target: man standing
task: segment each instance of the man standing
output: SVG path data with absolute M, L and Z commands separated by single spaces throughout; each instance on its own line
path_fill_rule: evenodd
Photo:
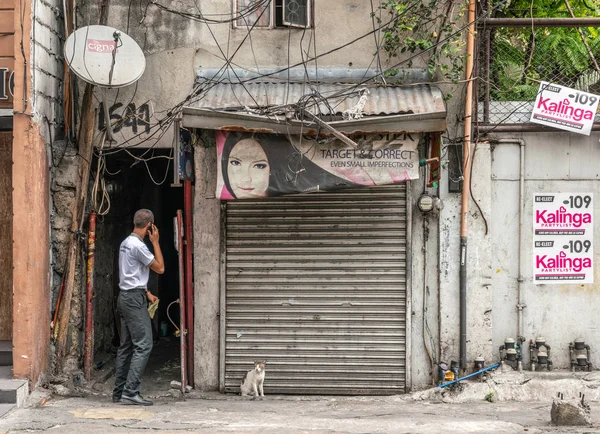
M 147 300 L 151 302 L 157 301 L 157 297 L 150 293 L 147 288 L 150 268 L 158 274 L 164 274 L 164 261 L 159 242 L 159 230 L 154 224 L 154 215 L 149 209 L 139 209 L 134 216 L 134 231 L 120 244 L 119 259 L 119 282 L 120 292 L 117 304 L 117 309 L 121 318 L 120 346 L 117 354 L 116 365 L 116 381 L 113 393 L 113 402 L 134 405 L 152 405 L 152 401 L 144 400 L 140 394 L 141 379 L 151 352 L 153 340 L 151 322 L 147 307 Z M 154 256 L 143 241 L 147 234 L 154 248 Z

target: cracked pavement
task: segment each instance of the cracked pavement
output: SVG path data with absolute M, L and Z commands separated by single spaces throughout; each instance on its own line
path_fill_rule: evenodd
M 134 433 L 141 432 L 172 433 L 247 433 L 252 432 L 297 433 L 303 432 L 386 433 L 600 433 L 600 404 L 592 403 L 593 427 L 555 427 L 550 424 L 550 402 L 489 402 L 451 403 L 409 400 L 406 396 L 374 397 L 314 397 L 268 396 L 263 400 L 254 400 L 237 396 L 215 394 L 198 394 L 194 392 L 184 400 L 160 398 L 150 408 L 113 404 L 107 396 L 95 396 L 72 398 L 52 397 L 39 403 L 31 403 L 28 408 L 15 409 L 0 420 L 0 432 L 12 433 L 31 432 L 70 433 Z

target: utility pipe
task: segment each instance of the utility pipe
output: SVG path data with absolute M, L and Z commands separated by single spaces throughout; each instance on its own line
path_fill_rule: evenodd
M 178 259 L 180 297 L 180 352 L 181 378 L 181 391 L 183 395 L 186 391 L 187 385 L 187 356 L 186 352 L 187 348 L 186 311 L 185 302 L 186 304 L 185 292 L 183 238 L 184 234 L 181 233 L 184 229 L 183 224 L 183 219 L 181 210 L 177 210 L 176 222 Z
M 493 139 L 489 141 L 498 144 L 515 144 L 519 145 L 520 151 L 520 163 L 519 186 L 519 218 L 518 245 L 517 256 L 518 254 L 517 302 L 516 306 L 517 310 L 517 337 L 520 338 L 524 336 L 523 317 L 523 310 L 526 306 L 522 299 L 523 289 L 522 289 L 524 280 L 523 273 L 524 266 L 523 261 L 524 231 L 524 222 L 525 184 L 525 143 L 523 139 L 517 138 L 504 138 L 502 139 Z
M 600 27 L 600 18 L 487 18 L 482 20 L 481 24 L 485 27 L 548 27 Z
M 460 355 L 460 366 L 461 370 L 466 371 L 467 367 L 467 354 L 466 350 L 467 332 L 467 240 L 468 229 L 467 224 L 469 205 L 470 178 L 472 161 L 470 148 L 472 128 L 473 84 L 472 76 L 473 72 L 473 62 L 475 38 L 475 18 L 476 4 L 475 0 L 469 0 L 467 44 L 467 54 L 465 71 L 466 83 L 466 94 L 464 124 L 463 170 L 462 208 L 461 213 L 460 252 L 459 260 L 460 264 L 459 280 L 460 328 L 460 339 L 459 343 Z
M 556 128 L 548 127 L 538 124 L 525 124 L 505 123 L 507 124 L 483 125 L 478 125 L 477 129 L 480 134 L 503 133 L 507 132 L 512 133 L 538 132 L 545 133 L 557 133 Z M 592 126 L 592 131 L 600 131 L 600 122 L 595 122 Z
M 193 388 L 194 382 L 194 355 L 193 351 L 194 347 L 194 308 L 193 285 L 193 260 L 192 256 L 193 242 L 192 213 L 193 213 L 192 198 L 192 182 L 189 180 L 184 180 L 183 191 L 184 189 L 184 233 L 185 279 L 185 288 L 186 304 L 180 308 L 186 308 L 186 315 L 187 325 L 182 328 L 187 329 L 187 370 L 189 383 Z
M 91 377 L 91 369 L 93 361 L 94 347 L 94 334 L 93 311 L 94 281 L 96 229 L 96 212 L 92 210 L 89 215 L 88 243 L 87 252 L 87 281 L 86 304 L 85 344 L 84 347 L 84 372 L 85 378 L 88 382 Z
M 478 375 L 485 372 L 498 368 L 500 366 L 500 362 L 491 366 L 485 368 L 473 373 L 452 381 L 439 385 L 438 388 L 444 388 L 448 386 L 452 385 L 464 380 Z

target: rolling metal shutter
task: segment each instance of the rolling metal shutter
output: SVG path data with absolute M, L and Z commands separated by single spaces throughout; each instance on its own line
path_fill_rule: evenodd
M 405 392 L 407 348 L 407 231 L 408 225 L 406 185 L 337 193 L 326 193 L 260 201 L 236 201 L 225 204 L 224 222 L 225 242 L 221 253 L 225 256 L 222 283 L 227 287 L 222 295 L 221 323 L 226 332 L 221 337 L 221 383 L 225 392 L 237 392 L 244 373 L 253 367 L 253 360 L 266 360 L 265 393 L 310 394 L 392 394 Z

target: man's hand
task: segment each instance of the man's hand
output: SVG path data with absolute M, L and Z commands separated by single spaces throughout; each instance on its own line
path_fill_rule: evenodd
M 151 227 L 151 228 L 148 233 L 149 238 L 153 245 L 159 243 L 159 233 L 158 229 L 156 225 L 152 224 Z
M 146 294 L 147 298 L 150 303 L 153 303 L 158 300 L 158 297 L 154 295 L 149 291 L 147 291 Z

